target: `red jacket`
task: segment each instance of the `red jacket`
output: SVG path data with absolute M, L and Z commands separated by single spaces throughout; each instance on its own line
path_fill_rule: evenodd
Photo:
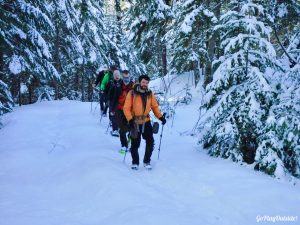
M 118 99 L 118 109 L 123 110 L 123 107 L 125 103 L 126 97 L 129 91 L 132 90 L 133 86 L 133 83 L 131 82 L 127 85 L 126 86 L 123 82 L 121 87 L 122 89 L 121 93 Z

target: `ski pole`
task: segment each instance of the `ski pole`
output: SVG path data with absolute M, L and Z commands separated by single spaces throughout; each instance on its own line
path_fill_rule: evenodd
M 162 125 L 162 130 L 160 135 L 160 139 L 158 151 L 158 161 L 159 159 L 160 152 L 161 144 L 162 137 L 164 125 Z
M 95 95 L 95 89 L 93 89 L 92 93 L 91 106 L 91 110 L 90 110 L 92 114 L 93 108 L 93 103 Z
M 92 113 L 92 107 L 94 94 L 94 89 L 93 92 L 91 102 L 91 108 L 90 112 Z

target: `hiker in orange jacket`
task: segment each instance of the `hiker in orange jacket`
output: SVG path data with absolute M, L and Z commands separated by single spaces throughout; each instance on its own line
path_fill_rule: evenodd
M 141 139 L 141 135 L 146 142 L 146 147 L 143 161 L 145 169 L 150 169 L 152 168 L 150 163 L 154 145 L 153 130 L 150 119 L 150 110 L 152 110 L 155 116 L 160 120 L 161 120 L 163 125 L 166 123 L 166 120 L 160 111 L 156 98 L 150 89 L 148 89 L 148 85 L 150 80 L 149 76 L 145 75 L 141 75 L 139 78 L 139 83 L 135 85 L 133 89 L 127 94 L 123 110 L 130 127 L 131 133 L 131 137 L 132 141 L 131 143 L 132 169 L 137 170 L 139 165 L 139 158 L 138 149 L 140 145 Z

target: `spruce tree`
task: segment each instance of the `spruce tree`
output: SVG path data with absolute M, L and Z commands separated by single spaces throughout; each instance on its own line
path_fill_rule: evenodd
M 268 13 L 269 12 L 268 20 L 274 29 L 274 37 L 276 41 L 280 58 L 284 71 L 280 73 L 275 73 L 272 78 L 278 94 L 271 109 L 268 117 L 264 134 L 260 138 L 260 143 L 257 151 L 255 168 L 264 171 L 269 174 L 279 177 L 289 174 L 300 178 L 300 125 L 300 81 L 299 77 L 300 71 L 300 21 L 295 18 L 300 18 L 300 3 L 295 1 L 277 2 L 276 0 L 273 5 L 269 5 Z
M 53 31 L 53 24 L 49 18 L 47 5 L 45 2 L 30 0 L 18 0 L 14 1 L 6 0 L 1 2 L 1 17 L 0 22 L 1 26 L 1 30 L 0 34 L 1 38 L 1 52 L 4 64 L 2 68 L 6 82 L 13 90 L 13 94 L 15 97 L 19 94 L 19 104 L 25 103 L 29 103 L 33 101 L 32 97 L 33 85 L 38 86 L 41 81 L 49 82 L 51 79 L 59 77 L 59 75 L 51 63 L 52 57 L 50 49 L 45 37 Z M 24 100 L 21 99 L 21 88 L 24 92 Z
M 247 1 L 231 1 L 228 8 L 231 9 L 221 16 L 219 23 L 215 28 L 221 35 L 221 42 L 220 47 L 224 49 L 224 55 L 213 62 L 216 70 L 213 76 L 213 81 L 207 86 L 204 105 L 207 110 L 205 116 L 202 118 L 204 122 L 202 129 L 203 135 L 200 141 L 212 156 L 219 156 L 232 159 L 234 161 L 246 162 L 252 164 L 255 160 L 255 156 L 263 130 L 276 94 L 271 85 L 270 79 L 269 75 L 271 71 L 277 71 L 280 67 L 277 62 L 275 50 L 269 40 L 272 29 L 262 21 L 265 11 L 263 6 L 246 0 Z
M 51 19 L 54 27 L 54 31 L 52 35 L 48 37 L 52 49 L 53 55 L 53 64 L 56 69 L 60 75 L 60 79 L 54 80 L 53 85 L 55 88 L 55 98 L 60 99 L 63 97 L 68 97 L 69 99 L 73 99 L 72 92 L 74 80 L 73 75 L 78 64 L 77 60 L 81 53 L 82 48 L 81 43 L 78 37 L 79 29 L 79 13 L 74 4 L 74 0 L 68 0 L 62 1 L 56 0 L 52 0 L 50 5 Z
M 116 0 L 114 10 L 115 8 L 115 16 L 112 17 L 111 22 L 111 26 L 115 28 L 108 30 L 114 37 L 115 41 L 116 51 L 114 51 L 117 59 L 118 64 L 121 70 L 127 69 L 133 77 L 137 77 L 145 72 L 145 68 L 140 59 L 135 49 L 133 44 L 128 40 L 129 33 L 126 27 L 129 19 L 125 16 L 128 14 L 128 9 L 121 5 L 121 0 Z
M 167 57 L 165 35 L 168 28 L 168 24 L 171 20 L 173 18 L 173 14 L 170 5 L 170 1 L 167 1 L 168 5 L 164 1 L 158 0 L 143 0 L 139 1 L 133 1 L 131 6 L 129 10 L 129 19 L 128 23 L 130 32 L 129 40 L 133 42 L 141 58 L 147 67 L 147 71 L 152 75 L 157 75 L 161 76 L 166 75 L 167 71 L 167 63 L 166 59 Z
M 217 13 L 220 7 L 221 3 L 214 3 L 214 1 L 201 1 L 203 0 L 186 1 L 180 0 L 175 5 L 175 16 L 174 23 L 171 30 L 169 32 L 171 55 L 171 67 L 178 73 L 180 73 L 193 70 L 196 76 L 195 83 L 199 82 L 199 68 L 209 68 L 214 57 L 214 51 L 216 43 L 217 34 L 213 31 L 213 26 L 217 21 L 218 19 L 215 14 Z M 211 12 L 210 8 L 217 9 Z M 211 76 L 211 71 L 209 71 L 209 76 Z
M 103 12 L 103 1 L 82 0 L 79 4 L 76 5 L 79 11 L 80 15 L 80 21 L 79 38 L 81 45 L 81 52 L 77 60 L 78 66 L 76 69 L 75 82 L 74 87 L 76 92 L 83 102 L 91 96 L 92 90 L 91 84 L 95 77 L 95 72 L 99 68 L 101 64 L 105 63 L 110 62 L 110 58 L 107 55 L 107 51 L 112 43 L 109 39 L 104 33 Z
M 14 105 L 12 97 L 10 92 L 9 89 L 8 85 L 6 84 L 0 79 L 0 128 L 2 128 L 2 125 L 1 118 L 4 113 L 11 112 Z

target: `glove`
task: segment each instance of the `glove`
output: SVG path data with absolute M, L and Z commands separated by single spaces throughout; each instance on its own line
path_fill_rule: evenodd
M 129 126 L 131 130 L 134 129 L 134 122 L 132 118 L 129 122 Z
M 166 122 L 166 120 L 164 116 L 160 117 L 159 119 L 162 123 L 163 126 Z

